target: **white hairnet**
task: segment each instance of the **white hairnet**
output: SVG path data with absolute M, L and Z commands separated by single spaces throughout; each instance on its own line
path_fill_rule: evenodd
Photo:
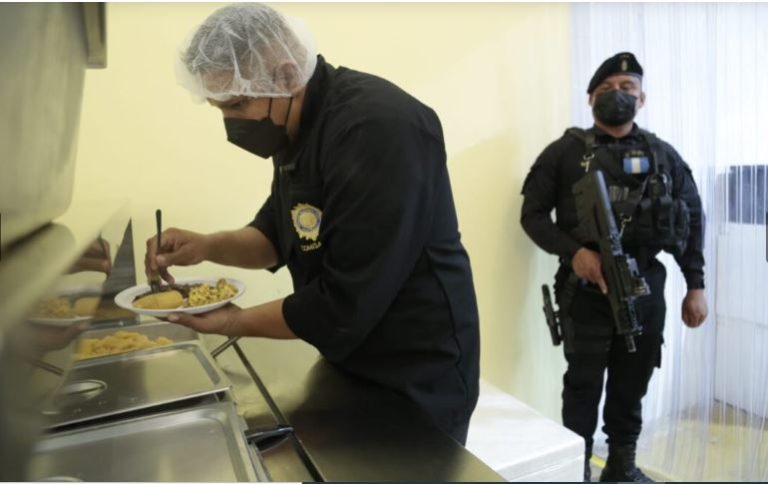
M 234 96 L 264 97 L 289 97 L 308 82 L 315 69 L 317 53 L 313 40 L 307 29 L 296 19 L 288 19 L 267 5 L 255 3 L 240 3 L 224 7 L 212 13 L 190 37 L 182 49 L 176 71 L 178 82 L 201 100 L 208 98 L 224 102 Z

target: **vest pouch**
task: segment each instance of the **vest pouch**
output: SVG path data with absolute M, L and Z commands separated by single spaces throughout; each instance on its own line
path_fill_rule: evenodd
M 674 200 L 673 209 L 674 216 L 673 235 L 669 245 L 669 249 L 664 249 L 674 255 L 682 255 L 685 251 L 690 234 L 690 211 L 686 203 L 680 199 Z
M 651 202 L 651 200 L 644 198 L 637 204 L 630 221 L 624 225 L 621 237 L 622 244 L 625 248 L 630 247 L 644 246 L 650 242 L 654 241 L 655 231 L 655 224 Z M 621 231 L 621 220 L 617 217 L 617 222 Z
M 655 218 L 657 238 L 663 250 L 673 255 L 677 256 L 681 255 L 685 250 L 690 232 L 690 212 L 686 203 L 680 199 L 673 199 L 670 197 L 663 197 L 659 202 L 655 208 L 656 214 Z

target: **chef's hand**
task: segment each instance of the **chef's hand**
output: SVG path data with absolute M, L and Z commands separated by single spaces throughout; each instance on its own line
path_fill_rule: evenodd
M 171 322 L 176 323 L 190 328 L 201 333 L 208 333 L 219 334 L 227 336 L 240 336 L 235 331 L 235 316 L 243 310 L 234 304 L 229 304 L 218 309 L 202 314 L 196 315 L 181 313 L 172 314 L 167 318 Z
M 682 302 L 682 317 L 683 321 L 688 327 L 695 328 L 701 325 L 708 315 L 708 309 L 705 294 L 703 289 L 690 289 L 687 293 Z
M 574 254 L 572 261 L 572 267 L 575 274 L 579 277 L 587 280 L 599 286 L 603 294 L 607 294 L 608 290 L 602 271 L 601 259 L 599 253 L 583 247 Z
M 204 261 L 208 258 L 208 236 L 206 235 L 175 228 L 170 228 L 162 232 L 161 237 L 162 246 L 158 255 L 157 241 L 156 237 L 152 237 L 147 240 L 147 249 L 145 257 L 145 271 L 149 281 L 157 281 L 160 277 L 169 283 L 174 283 L 175 279 L 168 271 L 169 267 L 174 265 L 185 266 L 194 265 Z

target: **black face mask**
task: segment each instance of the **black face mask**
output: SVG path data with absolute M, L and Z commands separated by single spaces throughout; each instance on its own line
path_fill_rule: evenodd
M 637 100 L 637 97 L 618 90 L 614 90 L 600 93 L 595 99 L 593 106 L 593 113 L 596 119 L 608 126 L 620 126 L 630 121 L 632 121 L 636 113 L 635 109 Z
M 224 118 L 224 122 L 228 141 L 241 148 L 262 158 L 269 158 L 284 149 L 290 142 L 287 132 L 287 121 L 289 116 L 293 98 L 291 97 L 289 102 L 288 111 L 286 115 L 286 124 L 281 126 L 275 125 L 271 118 L 272 97 L 269 102 L 269 110 L 267 116 L 261 120 L 230 118 Z

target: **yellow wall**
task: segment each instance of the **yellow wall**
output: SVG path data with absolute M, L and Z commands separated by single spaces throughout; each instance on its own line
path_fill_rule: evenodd
M 443 122 L 453 184 L 464 242 L 472 260 L 481 315 L 483 377 L 556 419 L 559 415 L 561 374 L 564 367 L 561 352 L 551 347 L 543 321 L 539 284 L 551 281 L 555 260 L 536 249 L 519 227 L 521 182 L 536 155 L 569 124 L 570 41 L 568 5 L 549 4 L 278 4 L 277 9 L 302 18 L 315 34 L 320 51 L 332 63 L 374 73 L 391 80 L 434 108 Z M 75 192 L 75 199 L 130 198 L 137 240 L 144 240 L 152 234 L 154 208 L 163 208 L 166 223 L 204 232 L 237 227 L 249 221 L 268 192 L 272 166 L 227 143 L 220 117 L 213 108 L 191 102 L 189 95 L 175 83 L 172 60 L 179 42 L 217 5 L 209 4 L 108 4 L 108 69 L 87 72 Z M 253 304 L 287 294 L 292 289 L 287 271 L 277 274 L 208 267 L 176 270 L 178 274 L 230 275 L 244 279 L 250 288 L 244 303 Z

